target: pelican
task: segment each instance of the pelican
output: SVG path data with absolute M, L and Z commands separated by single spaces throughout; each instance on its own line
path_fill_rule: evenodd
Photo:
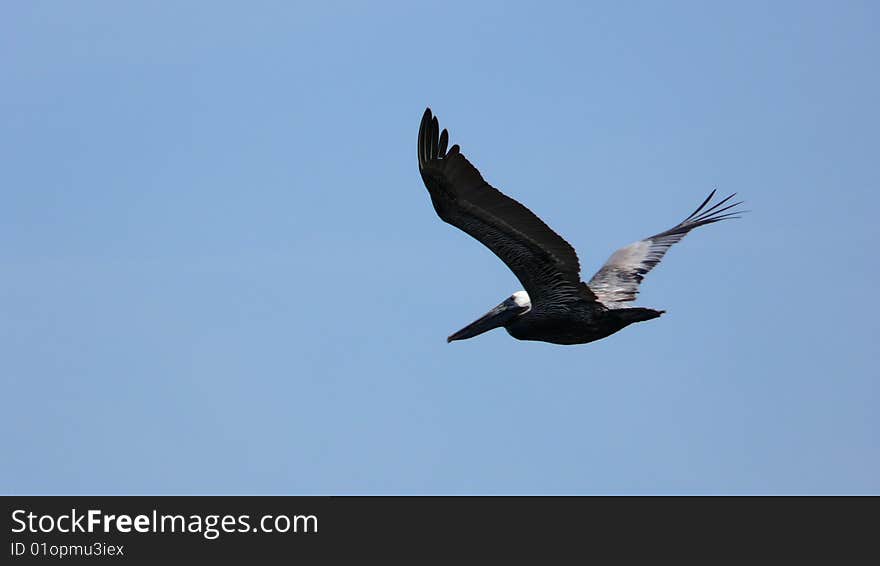
M 733 209 L 743 201 L 729 204 L 735 193 L 709 206 L 715 194 L 714 189 L 694 212 L 674 227 L 617 250 L 587 283 L 581 281 L 579 260 L 573 247 L 527 208 L 488 184 L 455 144 L 447 150 L 449 138 L 447 130 L 440 131 L 438 120 L 427 107 L 422 119 L 418 136 L 418 161 L 420 173 L 436 212 L 442 220 L 460 229 L 485 245 L 511 269 L 523 287 L 480 318 L 448 337 L 447 342 L 467 339 L 502 326 L 516 339 L 567 345 L 587 343 L 604 338 L 632 324 L 657 318 L 666 311 L 632 306 L 644 276 L 659 263 L 669 248 L 695 228 L 740 216 L 740 211 Z

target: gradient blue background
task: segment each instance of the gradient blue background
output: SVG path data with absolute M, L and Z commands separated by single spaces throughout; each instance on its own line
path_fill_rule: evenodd
M 9 493 L 401 494 L 880 493 L 877 250 L 880 12 L 874 2 L 634 3 L 390 3 L 377 7 L 344 3 L 124 3 L 108 2 L 22 2 L 5 5 L 0 23 L 0 427 L 0 492 Z M 481 245 L 437 219 L 417 171 L 415 142 L 421 113 L 428 104 L 490 182 L 529 206 L 577 248 L 587 277 L 619 246 L 669 227 L 689 213 L 712 188 L 741 194 L 752 212 L 744 218 L 697 231 L 675 247 L 645 281 L 639 304 L 668 310 L 667 315 L 591 345 L 568 347 L 514 341 L 501 330 L 448 346 L 445 337 L 521 287 L 506 267 Z

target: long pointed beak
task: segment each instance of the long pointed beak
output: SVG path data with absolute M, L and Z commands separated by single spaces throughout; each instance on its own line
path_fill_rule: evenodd
M 498 327 L 503 326 L 508 322 L 523 312 L 528 309 L 516 305 L 509 301 L 505 301 L 475 321 L 446 338 L 448 343 L 453 341 L 471 338 Z

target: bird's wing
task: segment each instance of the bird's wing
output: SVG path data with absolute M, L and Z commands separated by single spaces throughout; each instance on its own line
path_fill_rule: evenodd
M 672 245 L 678 242 L 689 232 L 697 227 L 736 217 L 741 211 L 732 211 L 740 202 L 724 205 L 734 197 L 735 193 L 706 209 L 707 205 L 715 194 L 714 189 L 698 208 L 682 222 L 668 230 L 626 246 L 614 252 L 607 261 L 587 284 L 602 304 L 609 308 L 623 308 L 636 299 L 639 286 L 645 275 L 658 264 Z
M 422 118 L 418 139 L 418 160 L 421 176 L 430 194 L 435 210 L 440 218 L 477 239 L 492 251 L 513 271 L 529 295 L 533 308 L 545 308 L 564 304 L 573 300 L 595 300 L 595 296 L 581 280 L 579 262 L 574 248 L 522 204 L 506 196 L 486 182 L 478 171 L 461 153 L 457 144 L 447 150 L 448 134 L 446 130 L 440 131 L 437 119 L 428 107 Z

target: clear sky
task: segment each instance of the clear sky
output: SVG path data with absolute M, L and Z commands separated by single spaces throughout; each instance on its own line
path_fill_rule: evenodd
M 0 423 L 0 491 L 7 493 L 433 494 L 880 493 L 877 260 L 880 102 L 878 8 L 875 2 L 414 3 L 252 2 L 33 2 L 9 3 L 0 22 Z M 639 303 L 668 313 L 593 344 L 568 347 L 515 341 L 502 330 L 448 345 L 444 338 L 521 288 L 509 270 L 477 241 L 437 219 L 417 170 L 416 141 L 420 117 L 428 104 L 490 183 L 523 202 L 577 248 L 587 279 L 616 248 L 674 225 L 712 190 L 741 193 L 751 214 L 693 232 L 645 279 Z

